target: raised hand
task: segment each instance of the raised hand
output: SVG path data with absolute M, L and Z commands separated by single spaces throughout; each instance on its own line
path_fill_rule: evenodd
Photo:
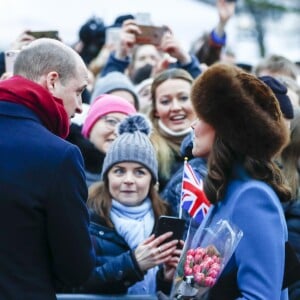
M 171 259 L 178 243 L 178 240 L 173 240 L 167 243 L 163 242 L 171 236 L 172 236 L 172 232 L 168 232 L 156 238 L 153 234 L 148 238 L 135 249 L 134 253 L 137 261 L 141 270 L 145 271 L 153 267 L 164 263 Z

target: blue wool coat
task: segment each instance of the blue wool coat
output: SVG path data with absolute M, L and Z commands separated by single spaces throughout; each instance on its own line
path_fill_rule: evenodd
M 29 109 L 22 105 L 0 101 L 0 189 L 1 193 L 0 206 L 0 299 L 45 300 L 55 299 L 55 282 L 59 281 L 66 285 L 75 285 L 80 284 L 88 278 L 94 266 L 95 259 L 88 231 L 89 217 L 84 201 L 87 197 L 87 188 L 85 182 L 82 157 L 77 147 L 56 136 L 44 127 L 38 117 Z
M 283 279 L 285 260 L 285 243 L 288 238 L 287 229 L 284 214 L 279 199 L 271 187 L 264 183 L 250 178 L 240 169 L 236 177 L 230 181 L 225 197 L 221 202 L 211 208 L 207 216 L 201 224 L 201 229 L 215 223 L 221 219 L 227 219 L 243 231 L 243 236 L 230 260 L 212 291 L 210 299 L 220 299 L 224 300 L 239 299 L 255 300 L 259 299 L 288 300 L 287 290 L 281 291 Z M 237 286 L 240 295 L 230 295 L 233 286 Z

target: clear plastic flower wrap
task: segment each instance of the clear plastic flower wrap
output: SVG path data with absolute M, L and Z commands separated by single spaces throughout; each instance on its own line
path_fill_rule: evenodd
M 192 221 L 191 222 L 181 257 L 175 275 L 171 295 L 171 299 L 203 299 L 211 287 L 213 287 L 237 246 L 243 235 L 242 231 L 233 224 L 226 220 L 221 219 L 217 223 L 206 228 L 199 227 L 195 228 Z

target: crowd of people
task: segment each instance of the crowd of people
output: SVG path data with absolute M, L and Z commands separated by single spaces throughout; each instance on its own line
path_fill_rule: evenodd
M 203 190 L 212 207 L 198 228 L 213 226 L 221 219 L 230 219 L 243 233 L 243 237 L 215 285 L 208 292 L 205 299 L 261 299 L 296 300 L 300 298 L 300 265 L 294 255 L 300 260 L 300 98 L 299 69 L 296 63 L 275 53 L 263 59 L 249 70 L 226 58 L 226 25 L 235 12 L 235 2 L 218 0 L 216 5 L 219 21 L 215 28 L 201 36 L 187 51 L 167 25 L 159 44 L 136 43 L 141 30 L 133 15 L 119 16 L 111 27 L 105 27 L 101 19 L 90 19 L 80 30 L 78 43 L 70 46 L 59 40 L 48 38 L 34 38 L 29 31 L 23 32 L 12 45 L 19 51 L 12 73 L 5 71 L 5 51 L 0 54 L 0 127 L 2 134 L 0 151 L 1 229 L 2 242 L 0 248 L 0 299 L 56 299 L 56 294 L 155 295 L 169 299 L 175 274 L 184 246 L 184 240 L 172 240 L 172 231 L 156 237 L 153 231 L 159 217 L 165 215 L 178 217 L 181 203 L 183 165 L 185 158 L 203 181 Z M 118 30 L 118 42 L 109 44 L 105 39 L 105 31 L 112 27 Z M 191 216 L 185 211 L 182 216 L 188 228 Z

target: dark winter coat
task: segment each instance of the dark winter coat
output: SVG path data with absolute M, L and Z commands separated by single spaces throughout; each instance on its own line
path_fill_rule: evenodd
M 97 267 L 86 284 L 81 287 L 80 292 L 98 294 L 96 293 L 107 294 L 126 294 L 128 287 L 134 284 L 134 283 L 143 279 L 144 275 L 140 269 L 133 253 L 133 252 L 123 238 L 119 235 L 115 229 L 110 228 L 105 225 L 104 220 L 94 213 L 91 213 L 91 220 L 89 229 L 97 259 L 96 263 Z
M 102 169 L 103 162 L 105 157 L 105 154 L 97 149 L 89 140 L 84 137 L 81 133 L 82 126 L 72 123 L 70 127 L 70 132 L 67 138 L 68 141 L 78 146 L 82 154 L 84 161 L 85 172 L 86 180 L 88 187 L 93 183 L 99 181 Z
M 37 115 L 23 105 L 0 101 L 0 129 L 1 133 L 0 146 L 0 189 L 1 193 L 0 210 L 0 299 L 47 300 L 55 300 L 55 282 L 59 281 L 66 285 L 73 285 L 80 284 L 88 278 L 94 266 L 94 255 L 88 230 L 89 218 L 85 203 L 87 196 L 82 157 L 77 147 L 50 132 L 41 122 Z
M 72 293 L 101 294 L 109 294 L 114 295 L 127 293 L 127 289 L 138 281 L 143 280 L 144 274 L 140 269 L 133 252 L 129 247 L 125 240 L 118 234 L 116 230 L 107 226 L 102 218 L 91 210 L 90 212 L 90 218 L 91 220 L 89 229 L 96 255 L 96 266 L 97 266 L 87 282 L 79 288 L 73 289 Z M 169 294 L 171 283 L 163 281 L 161 269 L 157 273 L 157 288 Z

